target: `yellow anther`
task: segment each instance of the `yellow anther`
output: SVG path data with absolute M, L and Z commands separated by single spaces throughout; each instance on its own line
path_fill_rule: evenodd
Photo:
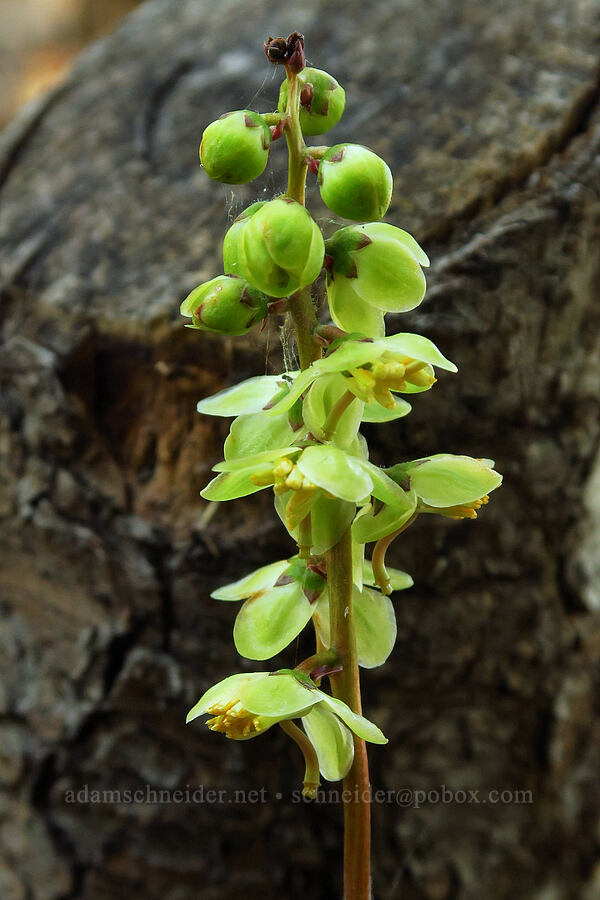
M 283 478 L 289 474 L 292 470 L 294 466 L 292 462 L 288 457 L 283 457 L 279 462 L 273 469 L 273 475 L 277 478 Z
M 304 478 L 301 472 L 295 466 L 286 478 L 285 483 L 287 488 L 292 490 L 297 491 L 301 489 L 303 485 Z

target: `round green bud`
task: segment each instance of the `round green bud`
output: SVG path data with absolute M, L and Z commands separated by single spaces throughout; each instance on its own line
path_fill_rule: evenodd
M 322 200 L 333 212 L 342 217 L 356 221 L 377 220 L 385 214 L 390 204 L 393 186 L 392 174 L 384 160 L 364 146 L 346 143 L 336 145 L 329 149 L 320 163 L 318 179 Z
M 300 111 L 299 115 L 301 129 L 304 135 L 311 136 L 322 134 L 331 129 L 340 119 L 343 113 L 345 105 L 345 91 L 334 78 L 325 71 L 313 68 L 306 68 L 297 75 L 300 88 Z M 281 84 L 278 106 L 278 110 L 284 114 L 288 103 L 288 83 L 287 79 Z
M 249 218 L 253 215 L 263 206 L 266 201 L 259 201 L 254 203 L 243 211 L 234 221 L 226 233 L 223 244 L 223 260 L 225 273 L 244 277 L 242 266 L 240 260 L 240 255 L 241 251 L 240 246 L 241 233 Z
M 304 206 L 285 195 L 251 207 L 228 230 L 224 243 L 224 259 L 228 268 L 236 271 L 258 290 L 271 297 L 285 297 L 310 284 L 317 278 L 323 265 L 324 255 L 324 242 L 320 229 Z
M 425 278 L 421 267 L 429 265 L 428 257 L 411 235 L 401 229 L 386 223 L 376 222 L 362 225 L 348 226 L 337 231 L 326 243 L 328 279 L 328 292 L 333 299 L 337 316 L 356 329 L 358 316 L 375 320 L 373 309 L 382 312 L 405 312 L 418 306 L 424 297 L 426 285 Z M 363 309 L 366 304 L 371 310 Z
M 266 316 L 268 303 L 267 298 L 249 285 L 245 280 L 232 275 L 222 275 L 202 284 L 191 292 L 181 305 L 180 310 L 181 314 L 192 319 L 190 327 L 214 333 L 236 336 L 243 335 Z
M 261 115 L 248 109 L 227 113 L 209 125 L 204 131 L 199 151 L 201 163 L 209 177 L 216 181 L 229 184 L 241 184 L 251 181 L 260 175 L 266 167 L 271 140 L 271 131 Z

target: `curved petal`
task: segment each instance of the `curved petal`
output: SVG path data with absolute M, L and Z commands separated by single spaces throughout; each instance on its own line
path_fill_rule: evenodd
M 413 514 L 416 508 L 416 495 L 412 492 L 408 492 L 409 505 L 406 509 L 384 505 L 377 513 L 373 513 L 372 508 L 368 507 L 357 515 L 352 527 L 352 533 L 353 539 L 361 543 L 367 543 L 380 540 L 403 526 Z
M 334 323 L 340 328 L 350 333 L 356 332 L 369 337 L 379 338 L 385 336 L 385 324 L 383 312 L 360 297 L 350 285 L 348 279 L 341 276 L 330 284 L 327 289 L 330 315 Z
M 380 468 L 365 460 L 359 463 L 369 475 L 373 483 L 372 491 L 372 495 L 386 504 L 402 509 L 410 507 L 410 499 L 407 493 Z
M 432 507 L 448 507 L 472 502 L 491 492 L 502 483 L 502 475 L 484 465 L 480 460 L 465 456 L 457 456 L 450 454 L 437 454 L 428 458 L 403 465 L 403 470 L 409 475 L 411 486 L 423 501 Z
M 385 423 L 406 416 L 412 409 L 411 405 L 403 399 L 394 396 L 395 404 L 394 409 L 388 409 L 376 401 L 372 401 L 368 403 L 364 404 L 364 409 L 362 417 L 362 422 L 373 423 Z
M 270 673 L 242 673 L 231 675 L 208 689 L 189 712 L 186 718 L 187 724 L 199 716 L 208 712 L 210 708 L 216 705 L 224 707 L 239 700 L 240 690 L 262 680 Z
M 275 562 L 254 571 L 234 582 L 223 586 L 212 592 L 211 598 L 227 601 L 237 601 L 248 598 L 253 594 L 273 586 L 280 576 L 291 565 L 288 559 Z
M 296 446 L 289 446 L 278 448 L 271 448 L 260 452 L 251 456 L 247 456 L 237 459 L 225 460 L 213 466 L 213 471 L 220 472 L 233 472 L 237 470 L 256 468 L 272 463 L 279 458 L 286 456 L 292 456 L 300 452 L 301 448 Z
M 344 722 L 357 736 L 366 741 L 378 744 L 386 744 L 388 740 L 377 726 L 369 720 L 362 716 L 354 712 L 343 702 L 320 691 L 318 691 L 320 698 L 324 704 Z
M 442 354 L 434 343 L 422 335 L 411 333 L 399 333 L 385 338 L 378 343 L 390 352 L 401 354 L 406 357 L 425 362 L 451 372 L 457 372 L 457 367 Z
M 252 482 L 251 476 L 263 472 L 268 473 L 272 467 L 263 465 L 246 468 L 232 472 L 221 473 L 216 477 L 200 492 L 200 496 L 207 500 L 219 502 L 235 499 L 252 494 L 265 488 L 263 486 L 258 486 Z
M 316 751 L 319 763 L 319 768 L 323 778 L 329 781 L 335 781 L 343 779 L 350 769 L 354 756 L 354 742 L 350 730 L 323 704 L 316 704 L 302 719 L 303 726 Z
M 250 378 L 200 401 L 197 406 L 197 411 L 203 414 L 227 417 L 253 413 L 261 411 L 281 389 L 286 383 L 281 375 L 273 376 L 258 376 Z M 289 377 L 294 377 L 296 373 L 289 373 Z
M 269 677 L 253 681 L 242 687 L 239 698 L 245 709 L 257 715 L 276 716 L 281 719 L 288 718 L 295 718 L 305 714 L 313 705 L 322 699 L 321 693 L 317 688 L 308 686 L 304 684 L 290 672 L 267 673 Z
M 389 597 L 368 588 L 363 588 L 362 592 L 355 588 L 353 595 L 353 606 L 356 636 L 358 660 L 360 665 L 365 668 L 372 668 L 382 665 L 388 658 L 395 643 L 397 631 L 396 619 L 394 609 Z
M 253 596 L 246 600 L 236 618 L 233 633 L 235 646 L 240 655 L 250 659 L 263 660 L 273 657 L 291 643 L 303 629 L 310 619 L 313 611 L 312 605 L 306 598 L 299 583 L 295 582 L 290 584 L 272 588 Z
M 327 491 L 340 499 L 352 502 L 358 502 L 370 494 L 373 486 L 372 478 L 364 468 L 364 463 L 340 449 L 331 445 L 320 445 L 306 448 L 298 459 L 297 465 L 299 470 L 316 485 Z
M 236 418 L 231 425 L 230 431 L 224 445 L 224 456 L 226 461 L 244 458 L 277 448 L 286 447 L 303 436 L 301 431 L 294 432 L 286 414 L 275 417 L 268 416 L 264 413 L 257 413 L 249 415 L 243 415 Z

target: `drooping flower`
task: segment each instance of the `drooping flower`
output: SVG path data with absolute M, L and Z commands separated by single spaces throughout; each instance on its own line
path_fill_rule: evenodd
M 386 744 L 387 740 L 379 728 L 369 720 L 354 712 L 344 703 L 320 690 L 308 676 L 289 670 L 274 671 L 232 675 L 207 690 L 187 715 L 186 722 L 190 722 L 202 715 L 209 714 L 208 727 L 234 740 L 248 740 L 258 736 L 279 722 L 300 718 L 316 749 L 323 776 L 329 780 L 337 780 L 344 777 L 352 763 L 354 749 L 351 733 L 366 741 L 377 744 Z

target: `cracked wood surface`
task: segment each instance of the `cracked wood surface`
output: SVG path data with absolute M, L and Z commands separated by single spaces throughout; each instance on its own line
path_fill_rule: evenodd
M 424 803 L 418 808 L 374 806 L 374 894 L 380 900 L 598 898 L 600 590 L 599 319 L 600 151 L 599 78 L 600 12 L 594 0 L 433 3 L 309 1 L 292 16 L 266 2 L 155 0 L 137 11 L 117 33 L 84 53 L 65 86 L 23 113 L 0 138 L 0 894 L 3 900 L 233 899 L 242 896 L 322 898 L 339 895 L 340 809 L 289 803 L 301 775 L 297 754 L 277 732 L 240 746 L 183 722 L 186 710 L 208 684 L 240 666 L 229 636 L 236 608 L 208 599 L 213 588 L 291 550 L 264 494 L 208 512 L 198 495 L 226 435 L 226 423 L 196 416 L 197 398 L 281 363 L 276 331 L 232 342 L 189 334 L 178 317 L 178 302 L 194 285 L 219 273 L 221 239 L 230 216 L 255 199 L 285 189 L 285 153 L 274 147 L 272 174 L 233 190 L 209 182 L 196 164 L 202 126 L 226 110 L 250 106 L 266 112 L 276 103 L 279 77 L 264 62 L 260 42 L 269 34 L 304 31 L 310 63 L 330 70 L 348 90 L 348 109 L 330 140 L 359 140 L 387 158 L 396 178 L 389 221 L 413 231 L 433 259 L 427 301 L 394 325 L 430 335 L 460 368 L 413 404 L 412 416 L 385 429 L 368 428 L 373 457 L 380 464 L 443 450 L 495 457 L 506 482 L 476 524 L 420 521 L 396 549 L 394 562 L 414 574 L 415 588 L 397 596 L 398 644 L 386 667 L 365 674 L 365 708 L 391 738 L 388 747 L 372 752 L 375 789 L 532 791 L 533 803 Z M 229 790 L 264 788 L 287 799 L 264 804 L 96 804 L 68 801 L 69 791 L 175 789 L 201 785 Z M 308 200 L 326 228 L 335 226 L 312 187 Z

